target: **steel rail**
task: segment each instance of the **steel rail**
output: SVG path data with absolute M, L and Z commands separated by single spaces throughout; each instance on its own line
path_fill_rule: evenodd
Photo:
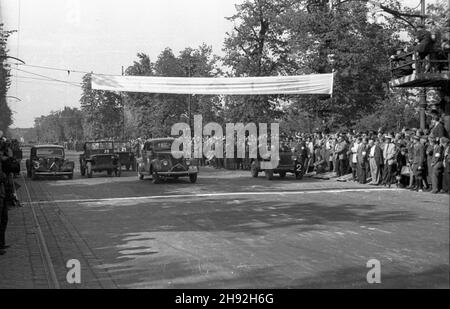
M 38 236 L 39 244 L 42 258 L 43 256 L 44 266 L 46 269 L 47 279 L 49 282 L 50 288 L 60 289 L 60 287 L 49 251 L 42 231 L 35 211 L 33 205 L 34 204 L 31 200 L 31 198 L 26 182 L 25 178 L 22 173 L 21 173 L 28 200 L 28 204 L 31 208 L 35 224 L 35 228 L 37 232 Z

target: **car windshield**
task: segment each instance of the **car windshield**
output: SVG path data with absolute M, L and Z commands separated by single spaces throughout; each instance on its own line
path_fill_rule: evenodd
M 111 142 L 97 142 L 93 143 L 87 143 L 86 145 L 86 149 L 89 150 L 94 150 L 109 149 L 113 149 L 113 143 Z
M 158 142 L 154 144 L 154 149 L 157 151 L 162 151 L 171 150 L 171 148 L 173 141 L 171 140 L 167 141 L 164 141 Z
M 130 148 L 130 143 L 126 142 L 115 142 L 114 145 L 116 151 L 124 152 L 129 151 L 131 147 Z
M 63 149 L 59 148 L 40 148 L 36 149 L 36 156 L 41 157 L 62 157 L 64 154 Z

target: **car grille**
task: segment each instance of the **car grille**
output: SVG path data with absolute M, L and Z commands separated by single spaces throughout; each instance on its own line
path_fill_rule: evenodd
M 110 164 L 112 163 L 111 155 L 104 155 L 102 156 L 96 156 L 95 163 L 99 165 Z
M 186 169 L 183 165 L 179 164 L 176 164 L 172 169 L 172 171 L 177 172 L 186 171 Z
M 288 165 L 293 164 L 292 160 L 291 155 L 280 155 L 280 164 L 283 165 Z
M 59 170 L 62 166 L 64 161 L 62 159 L 58 158 L 45 158 L 40 161 L 43 169 L 55 171 Z

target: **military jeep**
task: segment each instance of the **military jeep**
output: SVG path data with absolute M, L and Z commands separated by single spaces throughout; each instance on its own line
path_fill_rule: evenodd
M 134 171 L 136 171 L 136 164 L 135 155 L 132 148 L 131 143 L 132 142 L 121 141 L 117 141 L 119 142 L 114 142 L 115 152 L 118 157 L 119 157 L 119 161 L 122 167 L 125 167 L 127 171 L 131 169 L 130 168 Z
M 184 158 L 176 159 L 172 154 L 171 147 L 174 140 L 173 138 L 165 138 L 163 139 L 151 139 L 145 142 L 142 152 L 142 156 L 137 160 L 138 170 L 138 179 L 143 180 L 147 174 L 152 177 L 152 182 L 157 183 L 168 178 L 177 179 L 180 177 L 189 177 L 191 183 L 195 183 L 197 179 L 197 175 L 199 171 L 197 160 Z
M 300 150 L 299 152 L 291 148 L 287 145 L 280 145 L 279 154 L 279 162 L 278 166 L 274 169 L 263 169 L 261 166 L 261 162 L 264 161 L 268 162 L 271 160 L 265 160 L 261 158 L 255 159 L 251 162 L 251 168 L 250 168 L 252 177 L 257 178 L 260 172 L 264 171 L 265 177 L 269 180 L 273 180 L 274 174 L 278 174 L 281 178 L 285 177 L 287 173 L 291 173 L 298 179 L 302 179 L 304 174 L 304 165 L 305 157 Z
M 87 175 L 88 179 L 92 177 L 94 172 L 105 172 L 106 170 L 108 176 L 112 176 L 114 172 L 114 175 L 120 177 L 121 175 L 121 167 L 118 155 L 114 151 L 114 143 L 111 141 L 92 141 L 84 143 L 83 147 L 84 152 L 79 157 L 81 175 L 83 176 Z

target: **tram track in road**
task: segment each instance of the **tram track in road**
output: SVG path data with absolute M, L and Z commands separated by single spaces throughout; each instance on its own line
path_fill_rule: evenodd
M 29 190 L 27 185 L 26 180 L 22 172 L 21 175 L 26 193 L 27 194 L 28 204 L 32 212 L 35 228 L 37 235 L 40 254 L 43 262 L 49 288 L 60 289 L 60 285 L 56 275 L 55 268 L 50 255 L 47 244 L 37 217 L 35 209 L 36 204 L 33 204 Z
M 42 260 L 45 261 L 49 283 L 49 288 L 60 288 L 64 289 L 69 288 L 117 288 L 118 286 L 107 272 L 99 269 L 101 262 L 97 257 L 76 228 L 64 214 L 57 203 L 53 202 L 53 198 L 46 188 L 43 181 L 33 181 L 31 184 L 29 179 L 23 179 L 29 202 L 33 215 L 39 236 L 39 245 L 43 244 L 42 256 Z M 81 272 L 81 284 L 69 284 L 66 277 L 69 268 L 66 268 L 66 263 L 74 258 L 80 262 Z

